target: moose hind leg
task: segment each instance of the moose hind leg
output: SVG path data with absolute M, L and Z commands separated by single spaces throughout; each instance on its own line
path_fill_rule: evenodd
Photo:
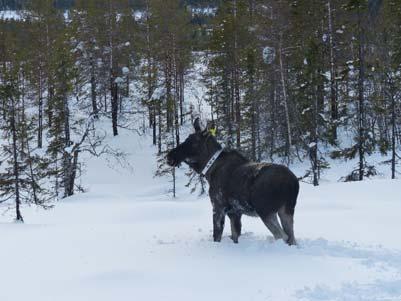
M 272 214 L 268 214 L 263 220 L 263 221 L 267 227 L 271 232 L 276 240 L 281 239 L 282 239 L 287 242 L 288 238 L 288 236 L 285 232 L 281 227 L 278 221 L 277 214 L 275 213 L 270 213 Z
M 291 245 L 296 245 L 296 240 L 294 234 L 294 218 L 293 214 L 286 213 L 286 209 L 284 205 L 283 207 L 279 209 L 278 214 L 280 218 L 280 220 L 284 230 L 288 236 L 287 244 Z
M 230 217 L 231 231 L 231 239 L 232 239 L 234 243 L 238 243 L 238 239 L 241 234 L 241 230 L 242 226 L 241 221 L 241 214 L 233 213 L 228 213 L 229 219 Z

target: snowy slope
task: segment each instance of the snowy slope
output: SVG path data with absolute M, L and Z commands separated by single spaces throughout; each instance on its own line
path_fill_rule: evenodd
M 0 217 L 1 246 L 0 251 L 0 301 L 55 301 L 149 300 L 327 300 L 401 300 L 401 239 L 398 232 L 401 227 L 401 181 L 375 180 L 358 183 L 330 183 L 316 188 L 302 183 L 296 214 L 296 233 L 299 247 L 290 247 L 279 241 L 275 241 L 259 219 L 244 217 L 243 222 L 243 234 L 237 246 L 228 238 L 230 225 L 226 225 L 223 243 L 214 243 L 211 239 L 211 208 L 208 198 L 190 194 L 185 185 L 184 169 L 178 172 L 178 199 L 172 199 L 169 191 L 171 184 L 167 178 L 154 178 L 155 162 L 155 151 L 148 136 L 142 136 L 122 130 L 122 134 L 111 142 L 131 154 L 127 157 L 132 164 L 132 170 L 122 168 L 109 157 L 86 159 L 87 172 L 82 179 L 89 192 L 58 202 L 53 210 L 44 211 L 34 208 L 22 208 L 26 224 L 10 224 L 12 212 L 7 212 Z

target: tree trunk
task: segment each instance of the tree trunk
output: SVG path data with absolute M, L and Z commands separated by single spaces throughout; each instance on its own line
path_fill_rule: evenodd
M 225 70 L 224 68 L 222 79 L 223 94 L 224 100 L 223 112 L 224 116 L 225 128 L 227 129 L 226 142 L 227 146 L 230 147 L 232 146 L 232 128 L 231 107 L 231 102 L 232 102 L 230 90 L 229 85 L 229 79 L 226 68 Z
M 358 93 L 359 106 L 358 119 L 358 136 L 359 134 L 358 141 L 359 169 L 359 180 L 362 181 L 364 177 L 364 170 L 365 166 L 364 162 L 365 148 L 364 150 L 365 145 L 364 141 L 365 137 L 364 120 L 364 84 L 365 80 L 364 57 L 364 29 L 362 28 L 361 19 L 362 17 L 360 12 L 360 8 L 358 8 L 358 15 L 359 37 L 359 45 L 358 49 L 359 63 Z
M 30 148 L 29 144 L 29 140 L 27 139 L 26 143 L 27 147 L 28 162 L 29 170 L 30 181 L 30 185 L 32 189 L 32 194 L 34 202 L 37 206 L 39 203 L 37 188 L 38 187 L 35 177 L 36 179 L 34 172 L 32 164 L 32 160 Z
M 227 138 L 227 143 L 228 147 L 232 147 L 233 145 L 233 133 L 234 111 L 234 90 L 233 86 L 232 79 L 228 74 L 225 74 L 225 81 L 223 80 L 224 83 L 226 87 L 225 86 L 226 94 L 226 101 L 227 123 L 228 133 Z
M 113 135 L 116 136 L 118 135 L 118 85 L 115 81 L 115 78 L 112 74 L 111 79 L 111 103 L 112 123 Z
M 53 115 L 53 108 L 54 90 L 54 86 L 52 85 L 51 84 L 48 88 L 48 94 L 47 107 L 48 123 L 48 127 L 50 128 L 52 127 Z
M 166 103 L 167 109 L 166 107 L 167 121 L 167 127 L 166 131 L 169 132 L 171 128 L 172 126 L 173 128 L 174 112 L 174 106 L 172 97 L 171 93 L 172 87 L 171 88 L 172 84 L 171 68 L 172 66 L 170 54 L 169 53 L 166 57 L 165 68 L 165 78 L 166 98 Z
M 391 168 L 391 178 L 395 180 L 396 168 L 396 114 L 395 103 L 395 99 L 393 91 L 392 86 L 390 87 L 391 91 L 391 124 L 392 130 L 391 147 L 392 151 Z
M 111 102 L 112 124 L 113 133 L 114 137 L 118 135 L 118 83 L 116 83 L 117 73 L 116 75 L 117 66 L 118 66 L 116 58 L 114 56 L 114 44 L 113 40 L 114 34 L 114 29 L 113 25 L 114 25 L 112 18 L 113 12 L 113 8 L 112 1 L 108 0 L 109 12 L 109 20 L 108 18 L 109 24 L 109 37 L 108 35 L 109 40 L 110 54 L 109 60 L 110 66 L 109 64 L 110 72 L 110 82 Z
M 180 99 L 179 92 L 179 78 L 176 61 L 174 64 L 175 68 L 174 77 L 174 85 L 175 89 L 174 98 L 174 125 L 175 135 L 176 145 L 177 147 L 180 143 L 180 139 L 179 114 L 179 97 Z
M 73 152 L 72 154 L 66 151 L 63 155 L 63 161 L 64 177 L 63 181 L 64 187 L 64 198 L 71 196 L 74 194 L 74 189 L 76 176 L 77 172 L 78 164 L 79 148 L 76 148 Z
M 256 157 L 257 129 L 257 102 L 254 95 L 254 63 L 253 58 L 251 58 L 252 62 L 249 62 L 249 88 L 248 99 L 251 103 L 251 156 L 253 161 L 256 161 Z
M 42 85 L 42 73 L 40 69 L 39 74 L 39 86 L 38 91 L 39 97 L 38 110 L 38 131 L 37 144 L 38 148 L 42 148 L 43 144 L 43 104 Z
M 272 72 L 272 76 L 270 84 L 271 84 L 270 103 L 270 113 L 271 125 L 269 129 L 270 134 L 271 132 L 270 141 L 270 157 L 273 161 L 273 155 L 275 151 L 276 139 L 276 133 L 275 129 L 277 128 L 276 115 L 277 110 L 276 109 L 277 105 L 276 104 L 277 94 L 276 77 L 274 73 L 275 72 Z
M 68 100 L 67 96 L 65 95 L 63 100 L 64 104 L 64 133 L 65 143 L 65 147 L 69 147 L 71 143 L 70 130 L 70 121 L 69 123 L 70 117 L 70 113 L 69 109 Z
M 17 140 L 16 114 L 15 101 L 14 96 L 12 96 L 10 100 L 11 100 L 11 117 L 10 124 L 12 135 L 13 158 L 13 167 L 15 191 L 16 216 L 16 221 L 23 222 L 23 218 L 20 211 L 20 202 L 21 204 L 20 195 L 20 189 L 19 168 L 17 148 L 18 143 Z
M 147 64 L 146 73 L 147 79 L 147 102 L 149 113 L 149 124 L 153 130 L 153 145 L 156 145 L 156 109 L 154 101 L 152 101 L 153 88 L 152 69 L 152 55 L 151 48 L 150 33 L 151 35 L 150 28 L 150 5 L 149 0 L 146 0 L 146 58 Z
M 318 127 L 319 105 L 319 87 L 315 87 L 317 88 L 314 88 L 314 99 L 313 104 L 314 102 L 313 118 L 312 135 L 312 146 L 310 146 L 311 157 L 313 176 L 313 185 L 318 187 L 319 183 L 319 171 L 318 148 L 318 138 L 319 134 L 318 131 Z M 320 74 L 320 72 L 317 73 Z
M 92 113 L 97 120 L 98 116 L 97 97 L 97 90 L 95 72 L 95 66 L 93 57 L 91 54 L 90 60 L 91 76 L 90 80 L 91 86 L 91 95 L 92 109 Z
M 236 147 L 239 148 L 241 147 L 241 111 L 240 98 L 239 75 L 239 64 L 238 43 L 238 39 L 237 16 L 238 5 L 237 0 L 234 0 L 233 6 L 234 28 L 234 38 L 233 61 L 234 59 L 233 66 L 233 90 L 234 94 L 233 96 L 235 108 L 236 135 Z
M 236 131 L 236 145 L 238 149 L 241 148 L 241 113 L 240 96 L 239 81 L 238 76 L 238 72 L 236 69 L 234 72 L 234 87 L 235 111 Z
M 280 37 L 279 57 L 280 71 L 282 88 L 284 104 L 285 115 L 287 128 L 287 152 L 288 158 L 290 155 L 290 151 L 292 144 L 292 139 L 291 126 L 289 113 L 288 102 L 287 92 L 285 78 L 285 73 L 283 64 L 282 53 L 282 42 Z
M 156 106 L 155 102 L 152 102 L 152 107 L 151 109 L 153 113 L 152 114 L 152 137 L 153 145 L 156 145 L 157 143 L 157 134 L 156 123 L 156 119 L 157 113 Z
M 337 138 L 337 125 L 338 114 L 337 91 L 336 78 L 335 61 L 335 57 L 334 52 L 335 44 L 334 42 L 333 21 L 331 4 L 331 0 L 328 0 L 327 4 L 328 10 L 328 17 L 329 37 L 330 59 L 330 99 L 331 121 L 332 143 L 334 143 Z
M 184 71 L 182 70 L 180 70 L 179 75 L 179 95 L 180 113 L 180 125 L 183 125 L 184 121 L 184 108 L 183 110 L 184 100 L 185 87 L 184 80 Z
M 158 154 L 160 155 L 162 151 L 162 118 L 161 105 L 161 101 L 160 99 L 157 103 L 158 112 L 157 110 L 158 117 Z

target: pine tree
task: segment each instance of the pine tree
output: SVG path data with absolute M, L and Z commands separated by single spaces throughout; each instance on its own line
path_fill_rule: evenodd
M 189 31 L 189 18 L 188 13 L 185 7 L 181 6 L 179 1 L 175 0 L 163 1 L 157 0 L 149 1 L 149 18 L 146 22 L 146 34 L 147 40 L 152 34 L 152 39 L 155 43 L 150 49 L 149 40 L 145 42 L 146 52 L 148 57 L 147 61 L 149 64 L 156 63 L 159 72 L 157 80 L 159 86 L 153 90 L 152 101 L 156 106 L 156 111 L 158 127 L 158 143 L 159 157 L 163 155 L 164 150 L 162 144 L 168 149 L 180 143 L 180 126 L 183 122 L 184 110 L 184 92 L 185 74 L 190 64 Z M 147 83 L 148 89 L 153 89 L 152 66 L 148 67 L 148 74 Z M 173 192 L 175 195 L 175 169 L 166 169 L 173 176 Z M 156 124 L 156 120 L 154 120 L 153 128 L 155 133 Z M 149 56 L 153 54 L 153 59 Z M 159 170 L 159 174 L 164 172 Z
M 0 82 L 0 99 L 8 103 L 8 109 L 1 124 L 2 135 L 5 143 L 2 145 L 1 156 L 4 160 L 1 165 L 3 165 L 0 174 L 0 202 L 8 201 L 10 199 L 14 199 L 16 214 L 16 221 L 23 222 L 23 218 L 21 212 L 21 204 L 26 203 L 31 203 L 47 208 L 48 192 L 43 181 L 46 176 L 46 159 L 34 153 L 31 146 L 34 134 L 30 129 L 33 123 L 26 113 L 25 102 L 23 94 L 23 84 L 18 79 L 21 75 L 21 67 L 18 56 L 9 57 L 11 60 L 3 75 L 4 76 Z
M 399 157 L 396 146 L 400 144 L 397 138 L 397 127 L 399 127 L 400 121 L 399 117 L 401 96 L 399 92 L 401 84 L 400 69 L 401 71 L 401 53 L 400 49 L 401 41 L 401 7 L 395 1 L 390 1 L 383 4 L 382 18 L 375 20 L 375 28 L 377 28 L 377 43 L 380 57 L 377 60 L 375 66 L 376 70 L 380 71 L 381 79 L 381 86 L 383 86 L 384 95 L 382 95 L 383 108 L 380 112 L 383 116 L 384 123 L 383 127 L 386 131 L 382 134 L 382 139 L 381 148 L 383 152 L 391 151 L 391 158 L 390 162 L 391 170 L 391 178 L 395 180 L 396 174 L 396 167 Z
M 43 137 L 44 127 L 52 127 L 53 118 L 54 114 L 53 109 L 55 82 L 54 84 L 55 64 L 54 57 L 52 49 L 56 48 L 55 44 L 62 30 L 64 19 L 62 12 L 56 9 L 52 0 L 39 0 L 27 2 L 27 9 L 22 12 L 24 18 L 32 25 L 27 27 L 31 35 L 32 47 L 32 52 L 30 61 L 32 68 L 32 72 L 36 78 L 37 85 L 38 109 L 38 127 L 37 131 L 38 139 L 38 147 L 41 148 L 43 144 Z M 47 116 L 47 125 L 45 126 L 43 121 L 45 113 Z M 46 100 L 44 96 L 46 94 Z
M 9 166 L 5 168 L 5 172 L 0 175 L 1 192 L 0 196 L 3 202 L 11 198 L 15 198 L 16 217 L 16 221 L 23 222 L 23 218 L 21 214 L 20 207 L 23 200 L 22 191 L 25 186 L 21 175 L 25 170 L 25 166 L 22 165 L 20 161 L 18 137 L 20 134 L 19 130 L 20 130 L 17 119 L 17 97 L 18 99 L 17 84 L 15 79 L 11 78 L 1 86 L 0 94 L 3 99 L 9 103 L 9 111 L 6 117 L 6 124 L 3 129 L 5 133 L 5 138 L 9 141 L 9 145 L 3 145 L 3 155 L 6 159 Z

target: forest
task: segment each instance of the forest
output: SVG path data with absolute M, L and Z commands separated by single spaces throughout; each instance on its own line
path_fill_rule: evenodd
M 47 208 L 56 199 L 72 196 L 75 192 L 85 190 L 76 182 L 81 174 L 81 153 L 97 156 L 107 153 L 123 160 L 124 154 L 104 143 L 107 133 L 117 137 L 122 128 L 139 132 L 148 128 L 159 157 L 159 174 L 175 174 L 164 162 L 166 151 L 183 141 L 183 126 L 188 125 L 199 108 L 186 100 L 186 86 L 195 63 L 204 66 L 201 77 L 208 91 L 204 101 L 211 108 L 206 123 L 215 122 L 217 129 L 217 138 L 228 148 L 238 149 L 253 161 L 279 161 L 289 165 L 297 161 L 308 161 L 311 169 L 302 177 L 317 187 L 324 171 L 331 168 L 328 158 L 340 161 L 356 158 L 358 163 L 352 172 L 343 175 L 343 181 L 361 181 L 377 174 L 376 165 L 368 160 L 371 153 L 381 153 L 393 179 L 399 175 L 401 132 L 401 3 L 397 0 L 324 0 L 244 0 L 210 1 L 148 0 L 137 1 L 101 0 L 54 1 L 50 0 L 10 1 L 2 0 L 0 8 L 15 11 L 15 17 L 0 19 L 0 126 L 1 130 L 0 179 L 0 202 L 14 202 L 16 210 L 16 220 L 23 221 L 19 206 L 25 202 Z M 108 132 L 99 127 L 100 123 L 108 125 Z M 142 129 L 138 124 L 142 117 L 145 121 Z

